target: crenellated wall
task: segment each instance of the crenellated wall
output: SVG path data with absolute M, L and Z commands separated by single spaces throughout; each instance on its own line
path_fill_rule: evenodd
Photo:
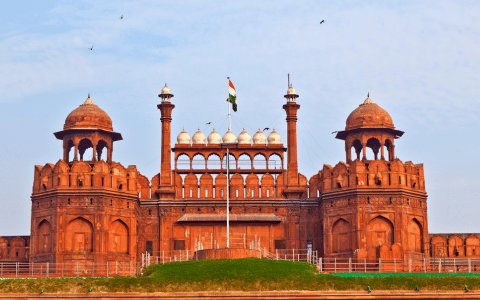
M 35 166 L 34 183 L 32 196 L 31 239 L 30 255 L 33 262 L 67 262 L 86 261 L 104 262 L 111 261 L 132 262 L 136 261 L 137 251 L 137 213 L 139 206 L 138 196 L 140 192 L 137 177 L 144 179 L 138 172 L 135 166 L 125 167 L 118 163 L 108 164 L 103 161 L 77 161 L 69 164 L 60 159 L 55 165 Z

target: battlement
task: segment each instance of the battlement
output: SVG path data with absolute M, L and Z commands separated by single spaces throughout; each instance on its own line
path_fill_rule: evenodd
M 357 159 L 348 164 L 340 162 L 333 168 L 329 165 L 325 165 L 319 173 L 321 184 L 321 192 L 338 191 L 352 187 L 359 188 L 365 187 L 374 188 L 385 188 L 392 187 L 410 189 L 425 192 L 425 184 L 423 164 L 414 165 L 411 161 L 403 163 L 398 159 L 392 161 L 378 160 L 368 160 L 362 161 Z
M 138 193 L 137 182 L 137 178 L 139 174 L 135 166 L 129 166 L 126 168 L 119 163 L 113 163 L 110 165 L 103 161 L 77 161 L 68 163 L 63 160 L 59 160 L 55 165 L 48 163 L 44 166 L 36 165 L 34 173 L 33 195 L 59 189 L 86 189 L 99 188 L 118 191 L 134 193 Z

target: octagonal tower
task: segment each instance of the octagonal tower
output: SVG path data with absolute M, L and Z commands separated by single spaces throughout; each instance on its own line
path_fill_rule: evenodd
M 400 161 L 394 154 L 394 140 L 402 136 L 403 132 L 395 129 L 391 116 L 368 97 L 365 101 L 348 116 L 345 129 L 337 133 L 337 138 L 345 141 L 346 157 L 347 163 L 341 162 L 335 166 L 325 165 L 319 173 L 321 180 L 321 206 L 324 253 L 326 257 L 390 258 L 418 258 L 428 256 L 427 196 L 425 189 L 423 165 Z M 374 155 L 373 159 L 367 159 L 366 152 L 367 148 L 372 148 Z M 352 161 L 350 153 L 353 147 L 356 153 L 356 159 Z M 388 150 L 388 159 L 385 159 L 384 148 Z M 360 155 L 363 151 L 362 159 Z

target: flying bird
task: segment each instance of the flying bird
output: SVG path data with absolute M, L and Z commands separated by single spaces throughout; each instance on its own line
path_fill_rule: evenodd
M 211 123 L 212 122 L 208 122 L 207 124 L 206 122 L 206 125 L 210 125 Z
M 320 24 L 324 23 L 324 21 L 323 19 L 320 23 Z
M 268 128 L 264 128 L 263 131 L 271 129 L 267 127 Z
M 122 19 L 123 19 L 123 15 L 119 18 Z
M 93 50 L 93 46 L 90 48 L 87 49 L 92 50 Z
M 335 131 L 333 132 L 331 133 L 333 134 L 338 132 L 339 131 Z

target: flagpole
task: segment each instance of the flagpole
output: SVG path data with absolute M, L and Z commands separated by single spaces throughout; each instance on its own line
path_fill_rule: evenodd
M 229 195 L 230 191 L 229 178 L 229 148 L 227 144 L 227 202 L 226 213 L 227 233 L 227 248 L 229 248 Z M 230 121 L 231 123 L 230 116 L 231 118 L 230 111 L 230 103 L 231 102 L 227 101 L 228 107 L 228 111 L 229 125 L 228 129 L 230 132 L 230 125 L 231 127 Z M 229 77 L 227 77 L 227 80 L 230 81 Z M 229 87 L 229 83 L 228 81 L 228 85 Z

